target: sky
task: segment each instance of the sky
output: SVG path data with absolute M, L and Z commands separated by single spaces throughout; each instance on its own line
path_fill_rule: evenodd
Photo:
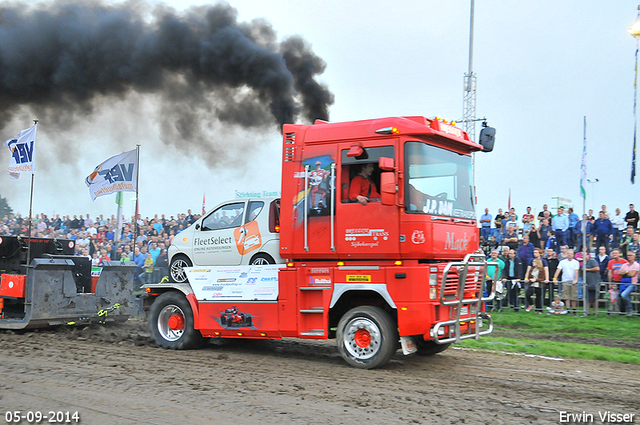
M 520 215 L 528 205 L 537 213 L 545 203 L 555 206 L 554 196 L 571 199 L 579 214 L 583 209 L 580 194 L 580 169 L 583 144 L 583 121 L 586 116 L 587 178 L 598 183 L 587 184 L 587 208 L 598 210 L 602 204 L 627 211 L 629 203 L 640 204 L 638 186 L 630 184 L 631 160 L 634 131 L 634 55 L 637 42 L 627 31 L 637 16 L 638 1 L 537 1 L 477 0 L 475 6 L 473 69 L 477 76 L 476 114 L 496 129 L 495 151 L 475 155 L 475 178 L 479 215 L 487 206 L 494 216 L 498 208 L 506 208 L 510 191 L 512 204 Z M 204 140 L 228 150 L 218 161 L 202 153 L 202 148 L 177 140 L 170 144 L 160 142 L 165 97 L 155 93 L 131 92 L 97 98 L 90 108 L 69 119 L 68 126 L 54 126 L 32 109 L 19 108 L 8 122 L 3 122 L 0 139 L 10 138 L 39 118 L 33 214 L 115 214 L 115 196 L 103 196 L 92 202 L 84 178 L 104 159 L 140 145 L 140 213 L 145 216 L 201 211 L 204 194 L 207 210 L 243 191 L 276 191 L 280 189 L 281 136 L 276 126 L 257 130 L 202 125 Z M 296 34 L 308 41 L 314 53 L 326 62 L 326 71 L 315 78 L 334 94 L 334 102 L 329 109 L 330 121 L 336 122 L 393 116 L 421 115 L 460 119 L 463 107 L 463 77 L 469 66 L 469 0 L 384 2 L 378 1 L 241 0 L 227 2 L 238 11 L 238 21 L 266 20 L 276 32 L 278 42 Z M 24 175 L 17 181 L 0 172 L 0 193 L 15 211 L 27 214 L 29 207 L 30 178 Z M 165 1 L 179 12 L 197 5 L 211 5 L 210 1 Z M 134 193 L 125 193 L 124 214 L 134 214 Z M 7 153 L 0 160 L 9 163 Z

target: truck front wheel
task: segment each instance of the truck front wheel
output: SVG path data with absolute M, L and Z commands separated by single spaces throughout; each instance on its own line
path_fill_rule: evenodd
M 352 309 L 343 316 L 338 325 L 336 336 L 338 350 L 347 363 L 357 368 L 370 369 L 386 365 L 395 353 L 398 345 L 398 334 L 396 324 L 388 313 L 377 307 L 362 306 Z
M 175 292 L 168 292 L 159 296 L 151 306 L 149 312 L 149 330 L 152 337 L 158 346 L 163 348 L 178 349 L 191 349 L 200 347 L 207 341 L 200 332 L 194 328 L 194 320 L 192 308 L 187 299 L 181 293 Z

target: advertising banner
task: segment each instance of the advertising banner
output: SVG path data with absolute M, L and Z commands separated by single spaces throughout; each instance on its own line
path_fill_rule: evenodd
M 191 267 L 185 268 L 189 281 L 197 300 L 202 301 L 276 301 L 278 296 L 278 270 L 286 265 L 263 265 L 259 266 L 238 266 L 216 267 Z

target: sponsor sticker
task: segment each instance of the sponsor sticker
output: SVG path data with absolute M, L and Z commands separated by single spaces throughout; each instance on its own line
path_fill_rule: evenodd
M 359 282 L 364 282 L 368 283 L 371 282 L 371 275 L 347 275 L 346 278 L 347 282 L 352 282 L 350 283 Z

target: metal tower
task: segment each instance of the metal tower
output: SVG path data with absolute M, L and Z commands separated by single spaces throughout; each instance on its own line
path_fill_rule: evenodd
M 463 115 L 460 121 L 463 125 L 463 130 L 467 132 L 472 141 L 476 141 L 475 132 L 476 110 L 476 76 L 472 69 L 473 53 L 474 6 L 474 0 L 471 0 L 470 25 L 469 58 L 469 66 L 468 73 L 465 73 L 464 78 Z

